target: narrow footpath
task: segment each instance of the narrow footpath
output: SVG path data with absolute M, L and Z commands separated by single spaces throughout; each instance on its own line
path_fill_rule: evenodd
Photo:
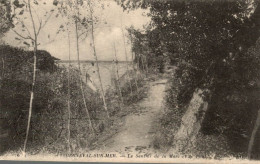
M 114 152 L 122 154 L 131 153 L 137 153 L 144 154 L 149 152 L 153 152 L 152 143 L 155 132 L 153 125 L 154 122 L 158 121 L 158 120 L 163 112 L 163 101 L 165 93 L 165 86 L 168 79 L 161 79 L 149 83 L 150 87 L 148 92 L 148 96 L 141 101 L 135 105 L 139 112 L 126 116 L 125 123 L 116 135 L 106 141 L 105 145 L 103 150 L 107 152 Z

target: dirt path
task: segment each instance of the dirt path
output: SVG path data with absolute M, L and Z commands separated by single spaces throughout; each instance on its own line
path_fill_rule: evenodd
M 153 151 L 151 146 L 155 132 L 153 129 L 153 123 L 158 120 L 160 116 L 163 112 L 163 100 L 165 93 L 165 83 L 168 81 L 165 79 L 161 79 L 150 83 L 150 88 L 148 92 L 148 97 L 136 104 L 135 104 L 138 109 L 138 112 L 126 116 L 125 124 L 124 124 L 116 135 L 110 139 L 106 141 L 105 146 L 103 150 L 107 152 L 116 152 L 122 154 L 128 153 L 130 152 L 145 153 Z

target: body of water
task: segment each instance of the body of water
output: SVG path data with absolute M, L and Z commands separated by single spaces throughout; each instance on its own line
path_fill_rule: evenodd
M 94 89 L 93 87 L 95 87 L 97 89 L 101 88 L 100 87 L 100 83 L 98 78 L 98 74 L 96 64 L 98 64 L 94 61 L 80 61 L 81 70 L 82 76 L 83 81 L 88 83 L 89 86 Z M 100 71 L 101 79 L 104 89 L 105 90 L 109 88 L 110 87 L 114 87 L 113 82 L 116 78 L 116 74 L 117 68 L 116 63 L 113 61 L 100 61 L 98 62 Z M 120 61 L 118 63 L 119 77 L 122 77 L 127 71 L 127 67 L 128 65 L 128 70 L 132 70 L 132 62 Z M 68 67 L 69 65 L 69 61 L 60 60 L 56 62 L 58 65 Z M 78 65 L 77 61 L 71 61 L 71 65 L 76 68 L 79 66 Z M 86 80 L 86 76 L 88 76 L 90 77 L 90 81 L 92 81 L 92 85 L 89 81 Z

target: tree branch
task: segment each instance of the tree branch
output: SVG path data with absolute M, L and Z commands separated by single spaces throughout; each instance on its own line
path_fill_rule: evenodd
M 15 34 L 22 38 L 26 40 L 33 40 L 33 41 L 35 40 L 31 37 L 30 36 L 26 37 L 20 34 L 16 31 L 13 29 L 11 29 Z
M 19 20 L 25 28 L 27 31 L 29 36 L 32 38 L 32 36 L 29 30 L 26 25 L 25 25 L 23 21 L 20 21 L 20 18 Z
M 80 37 L 88 32 L 88 30 L 85 31 L 78 35 L 80 36 L 77 37 L 81 38 Z M 84 37 L 84 39 L 85 39 L 85 38 Z
M 53 14 L 53 12 L 51 12 L 51 13 L 45 21 L 43 25 L 41 20 L 39 28 L 37 32 L 37 36 L 38 36 L 41 30 L 42 29 L 43 29 L 48 22 L 51 17 Z
M 42 20 L 40 20 L 39 25 L 39 27 L 37 31 L 37 36 L 38 36 L 42 28 Z

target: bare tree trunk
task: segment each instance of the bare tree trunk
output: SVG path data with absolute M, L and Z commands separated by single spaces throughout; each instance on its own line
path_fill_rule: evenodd
M 145 62 L 146 70 L 147 76 L 149 72 L 148 63 L 147 56 L 145 56 Z
M 104 108 L 107 113 L 108 118 L 109 116 L 109 111 L 108 111 L 106 102 L 105 95 L 102 82 L 101 75 L 100 76 L 99 62 L 97 57 L 95 45 L 94 30 L 93 14 L 93 9 L 91 5 L 91 4 L 90 0 L 88 3 L 90 11 L 91 21 L 92 21 L 91 24 L 91 34 L 93 46 L 93 50 L 94 52 L 93 54 L 95 58 L 96 63 L 96 67 L 98 75 L 98 78 L 100 83 L 101 93 L 104 105 Z
M 132 60 L 132 65 L 135 75 L 135 82 L 136 88 L 137 94 L 139 90 L 137 80 L 137 70 L 135 69 L 134 62 L 134 54 L 132 50 L 131 49 L 132 56 L 131 54 Z M 132 35 L 130 32 L 130 37 L 131 45 L 132 47 Z M 139 97 L 139 94 L 136 95 Z
M 37 41 L 35 41 L 34 44 L 35 44 L 34 51 L 34 59 L 33 74 L 33 79 L 31 89 L 31 93 L 30 100 L 29 109 L 28 120 L 27 124 L 26 137 L 24 142 L 24 146 L 23 151 L 24 155 L 25 157 L 25 155 L 27 144 L 29 133 L 31 120 L 32 114 L 32 109 L 34 97 L 34 91 L 36 79 L 36 72 L 37 56 Z
M 68 131 L 67 134 L 67 142 L 68 152 L 69 154 L 71 150 L 70 149 L 70 128 L 71 116 L 70 101 L 71 97 L 70 96 L 71 92 L 70 87 L 70 79 L 71 63 L 71 50 L 70 39 L 70 35 L 68 27 L 67 26 L 68 38 L 69 52 L 68 56 L 69 60 L 68 77 L 68 101 L 67 99 L 68 103 L 68 115 L 67 130 Z
M 260 126 L 260 110 L 258 110 L 258 114 L 256 122 L 254 127 L 252 133 L 249 143 L 248 150 L 248 157 L 250 160 L 253 156 L 253 149 L 255 145 L 255 141 L 256 139 L 257 133 L 260 129 L 259 130 Z
M 119 71 L 118 64 L 117 53 L 115 43 L 113 43 L 114 52 L 116 65 L 116 71 L 117 83 L 119 92 L 120 100 L 121 98 L 121 103 L 123 103 L 124 102 L 122 93 L 120 83 Z M 121 111 L 122 109 L 121 108 L 121 104 L 120 107 Z
M 144 72 L 146 72 L 145 69 L 145 67 L 144 58 L 142 54 L 141 58 L 142 68 Z
M 128 59 L 126 47 L 125 40 L 124 32 L 122 26 L 122 17 L 121 20 L 121 28 L 123 39 L 124 49 L 125 53 L 125 57 L 127 64 L 126 66 L 127 72 L 128 81 L 130 86 L 131 94 L 132 96 L 133 91 L 131 82 L 129 72 L 130 74 L 128 66 Z
M 32 1 L 28 0 L 28 5 L 30 16 L 32 22 L 34 33 L 34 53 L 33 51 L 34 55 L 33 74 L 32 85 L 31 87 L 29 109 L 28 119 L 26 133 L 26 138 L 25 138 L 23 150 L 24 156 L 26 155 L 26 151 L 28 139 L 30 127 L 31 120 L 32 114 L 32 109 L 34 97 L 34 91 L 36 79 L 37 59 L 37 34 L 34 20 L 32 15 L 31 6 L 31 2 Z
M 2 56 L 2 73 L 1 71 L 2 75 L 2 80 L 4 78 L 5 74 L 5 53 L 3 58 Z
M 79 49 L 79 42 L 78 27 L 78 22 L 76 19 L 75 23 L 76 29 L 76 39 L 77 53 L 78 59 L 77 57 L 78 65 L 79 74 L 80 78 L 79 76 L 80 80 L 79 78 L 80 82 L 80 86 L 82 95 L 83 101 L 85 108 L 86 113 L 88 118 L 89 125 L 91 130 L 94 132 L 94 130 L 91 120 L 90 115 L 88 110 L 85 96 L 84 91 L 82 79 L 81 68 L 80 64 Z M 79 13 L 78 14 L 79 16 Z
M 135 57 L 137 65 L 137 69 L 139 69 L 139 71 L 141 67 L 140 66 L 140 55 L 135 54 Z

